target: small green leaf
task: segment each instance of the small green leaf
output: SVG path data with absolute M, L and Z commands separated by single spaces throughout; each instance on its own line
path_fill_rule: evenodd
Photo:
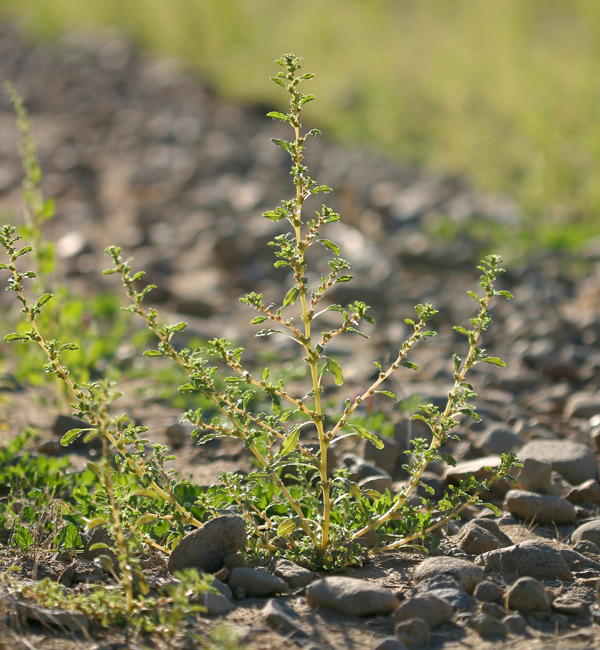
M 373 444 L 377 449 L 383 449 L 384 445 L 383 441 L 375 435 L 369 432 L 368 430 L 361 426 L 356 424 L 348 424 L 347 426 L 351 427 L 357 431 L 361 437 L 367 440 Z
M 320 239 L 319 242 L 320 243 L 328 249 L 334 251 L 335 255 L 339 255 L 340 253 L 340 249 L 338 245 L 332 241 L 328 239 Z
M 264 316 L 256 316 L 251 322 L 251 324 L 260 324 L 268 320 L 268 317 Z
M 381 394 L 386 396 L 392 399 L 397 402 L 398 400 L 395 394 L 389 391 L 375 391 L 375 394 Z
M 148 350 L 144 352 L 144 356 L 149 357 L 147 358 L 160 357 L 165 355 L 159 350 Z
M 87 530 L 90 530 L 100 526 L 104 526 L 108 524 L 109 523 L 106 519 L 101 517 L 97 517 L 88 521 L 86 525 Z
M 67 446 L 78 438 L 79 438 L 82 433 L 91 429 L 87 428 L 78 428 L 76 429 L 72 429 L 66 433 L 64 435 L 61 439 L 60 444 L 63 446 Z
M 411 362 L 406 361 L 401 363 L 401 366 L 405 367 L 418 371 L 418 366 L 415 364 Z
M 285 297 L 283 302 L 283 306 L 289 306 L 294 304 L 300 294 L 298 287 L 292 287 L 288 292 Z
M 158 518 L 158 515 L 156 514 L 147 513 L 138 518 L 134 525 L 134 528 L 137 528 L 141 526 L 145 525 L 154 521 Z
M 286 122 L 290 122 L 290 118 L 289 116 L 282 113 L 276 111 L 272 111 L 267 114 L 267 117 L 271 117 L 271 118 Z
M 297 529 L 297 524 L 295 520 L 290 518 L 286 520 L 279 525 L 277 529 L 277 535 L 281 537 L 286 537 L 293 533 Z
M 15 254 L 15 258 L 17 258 L 33 250 L 31 246 L 25 246 Z
M 54 294 L 48 293 L 44 293 L 38 300 L 35 307 L 38 309 L 40 308 L 52 299 L 53 295 Z
M 192 384 L 191 383 L 187 383 L 180 386 L 179 385 L 178 391 L 183 392 L 192 392 L 198 390 L 198 388 Z
M 330 358 L 326 358 L 326 367 L 327 371 L 331 373 L 334 377 L 335 382 L 337 386 L 341 386 L 343 383 L 343 373 L 342 369 L 337 362 Z
M 279 456 L 283 457 L 286 456 L 292 452 L 296 447 L 298 443 L 300 436 L 300 430 L 301 429 L 297 428 L 290 433 L 283 442 L 281 448 Z
M 24 342 L 30 340 L 28 336 L 20 334 L 14 333 L 12 333 L 5 336 L 4 339 L 7 342 L 20 341 Z
M 488 363 L 502 367 L 506 367 L 506 365 L 504 361 L 497 357 L 489 357 L 482 360 L 487 363 Z

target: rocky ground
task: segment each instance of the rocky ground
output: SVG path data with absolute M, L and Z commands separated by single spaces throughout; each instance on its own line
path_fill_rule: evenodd
M 489 498 L 504 511 L 499 520 L 487 509 L 469 509 L 461 521 L 449 525 L 440 546 L 426 559 L 416 553 L 393 552 L 341 576 L 324 578 L 283 562 L 265 571 L 243 567 L 242 542 L 220 555 L 222 596 L 210 605 L 209 627 L 222 618 L 236 626 L 243 642 L 255 647 L 355 648 L 484 647 L 591 647 L 600 643 L 600 491 L 597 454 L 600 437 L 600 258 L 592 245 L 582 258 L 547 253 L 509 262 L 502 284 L 515 298 L 498 303 L 484 347 L 505 360 L 508 368 L 478 367 L 472 374 L 482 423 L 459 426 L 462 439 L 451 450 L 460 463 L 453 469 L 433 462 L 424 477 L 439 499 L 445 487 L 469 471 L 479 476 L 505 452 L 516 451 L 524 466 L 515 486 L 500 485 Z M 272 344 L 285 364 L 295 352 L 286 342 L 254 340 L 248 310 L 236 297 L 251 289 L 280 300 L 285 273 L 273 267 L 272 250 L 265 245 L 280 227 L 259 216 L 291 193 L 286 156 L 268 140 L 282 129 L 264 116 L 268 108 L 228 105 L 173 62 L 146 59 L 120 39 L 71 36 L 52 50 L 30 45 L 10 26 L 0 28 L 0 78 L 15 82 L 34 118 L 47 195 L 57 198 L 57 217 L 48 223 L 47 234 L 58 242 L 59 274 L 74 292 L 85 293 L 116 288 L 100 271 L 107 266 L 102 250 L 109 244 L 122 245 L 159 288 L 151 296 L 167 321 L 186 319 L 197 338 L 224 336 L 245 346 L 251 363 Z M 342 149 L 322 138 L 311 142 L 307 159 L 314 178 L 335 188 L 331 201 L 344 220 L 329 232 L 353 267 L 355 282 L 337 287 L 332 301 L 363 300 L 372 306 L 377 326 L 368 342 L 338 339 L 330 351 L 339 356 L 351 391 L 372 374 L 372 360 L 386 361 L 409 331 L 404 323 L 417 302 L 431 302 L 439 311 L 433 326 L 440 334 L 415 354 L 419 375 L 400 374 L 393 391 L 441 404 L 452 382 L 451 353 L 463 351 L 464 339 L 452 332 L 452 324 L 468 324 L 473 306 L 465 291 L 477 288 L 475 267 L 485 242 L 465 233 L 516 227 L 520 214 L 508 200 L 478 195 L 462 181 L 395 164 L 365 152 Z M 241 448 L 226 443 L 198 451 L 176 426 L 177 413 L 164 402 L 148 399 L 133 386 L 119 406 L 150 428 L 150 438 L 179 446 L 179 468 L 205 486 L 222 472 L 250 466 Z M 393 490 L 401 488 L 403 455 L 409 437 L 424 433 L 401 410 L 389 412 L 395 434 L 379 454 L 371 446 L 340 449 L 337 461 L 350 467 L 355 480 Z M 43 431 L 38 453 L 56 453 L 56 409 L 34 407 L 30 389 L 3 393 L 2 436 L 6 439 L 31 422 Z M 21 174 L 14 119 L 5 95 L 0 99 L 0 210 L 19 211 Z M 38 648 L 90 646 L 85 637 L 49 627 L 32 629 L 22 643 Z M 82 557 L 72 564 L 49 559 L 46 571 L 73 584 L 84 581 L 90 567 Z M 237 524 L 228 519 L 203 532 L 199 547 L 210 549 Z M 324 262 L 319 252 L 309 261 L 316 270 Z M 2 568 L 15 562 L 3 551 Z M 71 454 L 74 464 L 85 462 L 85 455 Z M 158 573 L 165 574 L 164 562 L 157 561 Z

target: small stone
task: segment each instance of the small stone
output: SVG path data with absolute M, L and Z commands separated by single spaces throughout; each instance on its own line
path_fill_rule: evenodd
M 449 575 L 456 579 L 459 584 L 467 593 L 471 594 L 475 588 L 485 577 L 482 569 L 471 562 L 462 559 L 449 557 L 437 557 L 424 560 L 416 569 L 414 575 L 415 582 L 418 582 L 441 575 Z
M 526 622 L 523 616 L 517 613 L 512 613 L 514 614 L 509 614 L 501 620 L 511 633 L 516 634 L 521 634 L 525 633 L 526 629 Z
M 269 626 L 276 631 L 286 635 L 300 637 L 307 637 L 310 635 L 307 629 L 302 625 L 298 619 L 298 614 L 290 607 L 281 602 L 270 599 L 262 610 L 263 617 Z
M 202 527 L 185 536 L 174 549 L 169 559 L 168 569 L 171 574 L 175 571 L 187 568 L 194 568 L 207 573 L 214 573 L 223 567 L 225 557 L 244 549 L 246 541 L 246 526 L 244 518 L 234 515 L 224 515 L 211 520 Z
M 176 449 L 184 445 L 188 437 L 188 433 L 186 429 L 182 424 L 178 423 L 173 423 L 167 427 L 165 431 L 165 435 L 172 447 Z
M 478 565 L 484 566 L 486 570 L 507 572 L 541 579 L 560 580 L 569 580 L 573 577 L 567 563 L 559 551 L 548 544 L 535 540 L 529 540 L 513 546 L 484 553 L 475 560 Z
M 532 440 L 519 450 L 518 456 L 521 461 L 531 458 L 549 463 L 555 471 L 559 472 L 565 480 L 574 485 L 578 485 L 590 479 L 598 479 L 598 468 L 595 454 L 589 447 L 582 443 L 569 440 Z
M 478 615 L 473 622 L 473 626 L 477 632 L 482 638 L 489 639 L 505 637 L 507 633 L 507 628 L 503 622 L 487 614 Z
M 472 603 L 472 599 L 453 576 L 441 574 L 431 578 L 422 580 L 411 592 L 411 596 L 431 595 L 435 595 L 449 603 L 455 610 L 468 608 Z
M 502 619 L 506 613 L 504 608 L 496 603 L 484 602 L 481 607 L 482 613 L 486 614 L 498 619 Z
M 567 616 L 563 614 L 559 613 L 555 613 L 549 618 L 549 622 L 555 629 L 563 631 L 568 629 L 570 625 L 569 624 L 569 620 Z
M 301 589 L 317 579 L 316 574 L 286 559 L 278 559 L 275 568 L 274 575 L 286 581 L 291 589 Z
M 227 555 L 224 559 L 224 564 L 226 568 L 230 571 L 235 568 L 240 567 L 246 567 L 247 563 L 246 559 L 243 554 L 238 552 L 233 554 Z
M 573 394 L 567 401 L 565 405 L 564 414 L 567 418 L 589 419 L 596 415 L 600 414 L 600 394 L 596 393 L 588 393 L 582 392 Z
M 571 538 L 572 545 L 584 541 L 588 541 L 600 546 L 600 519 L 594 519 L 580 526 L 572 533 Z
M 400 447 L 393 439 L 383 439 L 384 446 L 381 450 L 377 448 L 368 441 L 365 441 L 362 454 L 365 461 L 374 463 L 378 467 L 393 477 L 395 473 L 395 469 Z
M 572 549 L 566 548 L 560 548 L 559 551 L 571 569 L 572 570 L 591 569 L 600 570 L 600 562 L 587 557 L 584 555 Z
M 94 529 L 89 541 L 85 545 L 81 558 L 85 560 L 93 560 L 101 556 L 109 556 L 114 563 L 116 560 L 116 554 L 110 549 L 114 547 L 114 541 L 106 529 L 101 527 L 98 527 Z M 105 544 L 108 548 L 93 548 L 91 547 L 97 544 Z
M 523 446 L 524 440 L 510 429 L 501 425 L 493 425 L 473 443 L 488 455 L 508 453 L 512 452 Z
M 508 607 L 513 610 L 516 610 L 523 614 L 527 614 L 535 612 L 539 612 L 550 613 L 550 601 L 543 584 L 534 578 L 528 577 L 523 577 L 516 582 L 511 588 L 508 593 Z
M 366 616 L 388 614 L 396 610 L 399 606 L 399 601 L 389 590 L 366 581 L 352 578 L 335 576 L 322 579 L 309 585 L 306 589 L 307 602 L 309 606 L 332 610 L 338 613 L 350 616 Z
M 476 599 L 482 602 L 488 602 L 492 603 L 499 602 L 504 596 L 504 590 L 498 585 L 490 580 L 485 580 L 478 584 L 473 594 Z
M 564 499 L 573 489 L 573 485 L 566 481 L 562 475 L 556 471 L 552 471 L 552 482 L 550 492 L 551 495 L 559 497 Z
M 577 543 L 573 546 L 573 550 L 579 553 L 584 554 L 589 554 L 600 555 L 600 547 L 590 541 L 584 540 Z
M 235 606 L 226 596 L 221 593 L 216 594 L 212 592 L 208 592 L 200 595 L 198 603 L 207 609 L 203 614 L 212 617 L 223 616 L 227 614 L 235 608 Z
M 435 595 L 427 594 L 419 596 L 412 597 L 400 603 L 400 607 L 392 614 L 392 623 L 394 624 L 405 620 L 417 618 L 423 619 L 432 629 L 447 622 L 452 618 L 455 609 L 446 601 Z
M 546 524 L 553 523 L 557 525 L 562 525 L 571 523 L 575 520 L 576 512 L 573 504 L 566 500 L 556 496 L 539 494 L 518 490 L 511 490 L 506 494 L 505 501 L 505 508 L 512 514 L 525 520 L 529 520 L 537 523 Z
M 74 632 L 83 632 L 89 630 L 89 624 L 87 616 L 81 612 L 52 609 L 17 602 L 7 598 L 10 609 L 14 608 L 18 617 L 23 620 L 35 621 L 45 625 L 53 625 Z
M 566 596 L 560 596 L 552 601 L 552 607 L 554 610 L 563 614 L 576 615 L 584 615 L 588 610 L 588 605 L 582 600 L 574 597 Z
M 523 467 L 517 478 L 517 487 L 522 490 L 544 494 L 550 494 L 552 486 L 552 468 L 551 464 L 532 458 L 528 458 L 523 461 Z
M 596 505 L 600 505 L 600 484 L 596 479 L 591 479 L 579 485 L 572 488 L 565 498 L 569 501 L 574 504 L 592 503 Z
M 494 521 L 490 520 L 474 520 L 467 523 L 461 530 L 455 538 L 455 542 L 458 547 L 466 553 L 470 555 L 478 555 L 485 552 L 512 545 L 512 540 L 502 532 Z
M 393 482 L 390 477 L 381 475 L 382 476 L 369 476 L 359 481 L 358 485 L 365 490 L 374 490 L 382 495 L 387 490 L 393 491 Z
M 263 597 L 286 593 L 290 590 L 288 584 L 282 579 L 267 572 L 246 567 L 237 567 L 232 570 L 227 584 L 235 595 L 237 589 L 242 588 L 246 597 Z
M 400 622 L 396 625 L 394 630 L 397 638 L 409 648 L 421 648 L 429 645 L 430 633 L 430 628 L 424 619 L 414 618 Z
M 373 647 L 373 650 L 406 650 L 406 645 L 398 639 L 394 637 L 388 637 L 381 640 L 377 645 Z

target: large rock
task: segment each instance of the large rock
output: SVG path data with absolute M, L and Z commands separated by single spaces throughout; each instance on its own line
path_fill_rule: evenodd
M 478 566 L 471 562 L 459 558 L 447 557 L 434 557 L 424 560 L 416 569 L 414 575 L 415 582 L 419 582 L 442 575 L 448 575 L 453 577 L 467 593 L 471 594 L 479 582 L 483 581 L 485 576 L 483 570 Z
M 523 446 L 524 441 L 520 436 L 516 434 L 508 427 L 501 425 L 493 425 L 480 436 L 478 436 L 474 443 L 476 446 L 488 454 L 499 454 L 508 453 L 516 450 Z
M 497 523 L 487 518 L 469 522 L 463 527 L 455 538 L 456 546 L 468 554 L 474 555 L 478 555 L 485 552 L 512 545 L 512 540 L 500 530 Z
M 387 589 L 363 580 L 338 576 L 333 576 L 314 582 L 306 588 L 306 596 L 308 605 L 312 607 L 319 607 L 350 616 L 366 616 L 388 614 L 396 610 L 400 604 L 397 598 Z
M 414 618 L 422 618 L 432 629 L 449 621 L 452 617 L 454 613 L 454 609 L 447 601 L 432 594 L 425 594 L 420 596 L 412 597 L 402 602 L 399 608 L 392 614 L 392 623 L 396 624 L 402 621 Z
M 510 513 L 519 517 L 522 519 L 532 521 L 536 523 L 547 524 L 553 523 L 557 525 L 562 525 L 571 523 L 575 520 L 576 512 L 574 505 L 570 502 L 557 496 L 539 494 L 518 490 L 510 490 L 505 497 L 505 507 Z
M 194 568 L 207 573 L 214 573 L 223 567 L 225 557 L 244 549 L 246 542 L 246 527 L 244 518 L 233 515 L 226 515 L 213 519 L 203 526 L 184 537 L 173 551 L 169 559 L 168 569 L 171 574 L 175 571 L 187 568 Z
M 570 580 L 572 576 L 568 565 L 560 552 L 548 544 L 535 540 L 529 540 L 504 549 L 500 549 L 483 554 L 477 558 L 476 563 L 488 570 L 500 572 L 501 571 L 542 579 L 559 580 Z
M 548 463 L 558 472 L 562 475 L 564 479 L 573 485 L 578 485 L 590 479 L 598 479 L 598 466 L 596 457 L 593 451 L 583 443 L 567 440 L 532 440 L 520 449 L 518 455 L 520 461 L 522 462 L 529 458 Z
M 580 526 L 572 533 L 571 538 L 572 544 L 577 544 L 583 541 L 588 541 L 600 546 L 600 519 L 594 519 Z
M 523 614 L 538 613 L 550 613 L 550 600 L 543 584 L 536 579 L 531 577 L 523 577 L 516 582 L 511 588 L 508 593 L 508 607 Z

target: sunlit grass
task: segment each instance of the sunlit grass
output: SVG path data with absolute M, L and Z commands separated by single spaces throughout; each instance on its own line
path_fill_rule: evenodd
M 227 97 L 264 102 L 281 102 L 265 80 L 272 69 L 272 61 L 282 51 L 298 51 L 306 57 L 306 68 L 320 70 L 312 88 L 319 98 L 311 115 L 327 133 L 343 142 L 368 143 L 394 157 L 465 175 L 483 190 L 508 193 L 520 202 L 528 220 L 526 230 L 530 242 L 571 246 L 600 231 L 600 3 L 593 0 L 505 0 L 498 2 L 475 2 L 471 0 L 337 0 L 288 3 L 263 0 L 57 0 L 0 0 L 0 13 L 15 12 L 38 35 L 53 37 L 68 28 L 84 25 L 116 25 L 151 50 L 185 59 Z

